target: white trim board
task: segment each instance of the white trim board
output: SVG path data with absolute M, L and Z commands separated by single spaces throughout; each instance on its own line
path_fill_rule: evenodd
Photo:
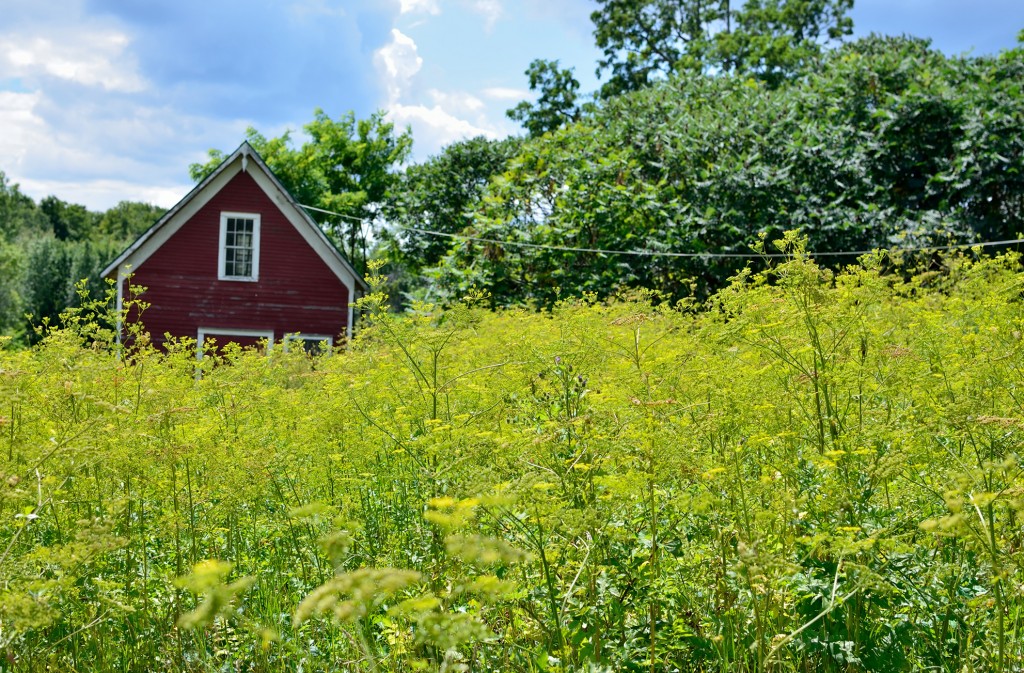
M 267 353 L 269 354 L 273 347 L 274 341 L 274 334 L 273 330 L 259 330 L 232 328 L 199 327 L 197 334 L 197 358 L 202 360 L 204 351 L 203 347 L 204 341 L 206 336 L 222 336 L 253 337 L 267 339 Z
M 289 343 L 293 341 L 314 342 L 318 344 L 322 342 L 327 342 L 329 350 L 334 348 L 334 337 L 330 335 L 320 334 L 307 334 L 298 332 L 296 333 L 288 333 L 282 339 L 282 344 L 284 352 L 289 352 Z
M 218 193 L 241 171 L 241 161 L 225 161 L 219 168 L 170 210 L 155 224 L 141 236 L 101 273 L 104 278 L 118 268 L 125 273 L 130 269 L 137 269 Z

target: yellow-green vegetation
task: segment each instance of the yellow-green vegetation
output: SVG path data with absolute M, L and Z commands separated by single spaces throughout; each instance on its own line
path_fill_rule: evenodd
M 269 357 L 237 350 L 197 360 L 188 341 L 157 354 L 140 339 L 123 352 L 86 306 L 30 350 L 0 349 L 0 668 L 4 671 L 583 671 L 1013 671 L 1024 667 L 1022 438 L 1024 434 L 1024 278 L 1017 258 L 950 257 L 917 274 L 880 255 L 837 275 L 814 266 L 790 240 L 793 258 L 760 276 L 742 275 L 704 306 L 664 305 L 653 296 L 562 303 L 548 313 L 478 309 L 476 296 L 447 311 L 419 305 L 406 317 L 387 314 L 379 294 L 363 300 L 365 327 L 347 351 L 312 358 L 275 347 Z

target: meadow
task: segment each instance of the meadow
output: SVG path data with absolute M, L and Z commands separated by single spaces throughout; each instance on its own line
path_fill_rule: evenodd
M 1024 279 L 1017 256 L 950 255 L 917 272 L 881 254 L 837 274 L 819 268 L 790 240 L 791 259 L 761 274 L 742 273 L 705 304 L 666 303 L 650 293 L 562 301 L 549 312 L 487 310 L 479 293 L 448 309 L 417 304 L 407 316 L 390 314 L 380 293 L 362 299 L 364 326 L 346 350 L 313 357 L 276 345 L 268 356 L 230 349 L 197 361 L 194 342 L 184 340 L 156 353 L 136 329 L 130 349 L 118 346 L 103 305 L 76 308 L 29 350 L 0 344 L 0 671 L 923 671 L 1016 671 L 1024 669 L 1024 465 L 1021 460 L 1024 431 Z

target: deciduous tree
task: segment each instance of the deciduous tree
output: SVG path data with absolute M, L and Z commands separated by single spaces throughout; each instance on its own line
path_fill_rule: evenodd
M 803 70 L 807 63 L 820 55 L 824 42 L 841 39 L 852 33 L 852 22 L 846 13 L 852 8 L 853 0 L 747 0 L 740 6 L 738 0 L 598 0 L 599 7 L 591 15 L 596 43 L 603 53 L 598 68 L 598 75 L 609 71 L 611 76 L 601 90 L 605 97 L 642 88 L 653 82 L 683 71 L 710 73 L 748 72 L 774 85 Z
M 387 241 L 387 255 L 396 263 L 391 270 L 393 282 L 392 294 L 412 291 L 426 284 L 421 275 L 425 270 L 435 266 L 442 260 L 454 243 L 452 238 L 424 234 L 414 230 L 427 230 L 444 234 L 458 234 L 472 225 L 472 215 L 492 178 L 503 173 L 506 163 L 519 149 L 521 141 L 515 138 L 492 140 L 480 136 L 450 144 L 437 155 L 420 164 L 409 166 L 401 175 L 388 198 L 383 214 L 388 226 L 384 233 Z
M 84 205 L 69 203 L 51 195 L 42 199 L 39 204 L 39 208 L 48 219 L 55 237 L 60 240 L 84 240 L 93 236 L 99 220 L 99 215 L 88 210 Z
M 581 114 L 581 108 L 577 101 L 580 83 L 574 77 L 572 69 L 560 69 L 558 60 L 552 61 L 537 59 L 532 62 L 526 72 L 529 79 L 529 89 L 538 93 L 536 102 L 523 101 L 506 112 L 510 119 L 521 122 L 531 136 L 536 137 L 578 120 Z
M 534 303 L 548 306 L 564 295 L 592 292 L 604 297 L 626 288 L 651 288 L 675 297 L 712 292 L 749 261 L 721 255 L 751 254 L 761 235 L 773 241 L 785 231 L 798 228 L 813 253 L 829 253 L 1014 239 L 1024 228 L 1024 139 L 1012 129 L 1024 127 L 1024 49 L 1008 51 L 995 58 L 947 57 L 917 39 L 872 37 L 831 51 L 816 72 L 777 87 L 744 76 L 688 74 L 607 101 L 594 114 L 555 133 L 527 141 L 468 214 L 473 237 L 501 243 L 466 240 L 452 246 L 439 271 L 439 286 L 458 298 L 472 287 L 486 287 L 499 304 Z M 821 257 L 822 263 L 841 266 L 854 257 Z

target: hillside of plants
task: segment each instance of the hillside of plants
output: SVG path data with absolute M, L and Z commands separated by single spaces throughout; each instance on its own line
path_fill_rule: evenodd
M 132 347 L 118 346 L 102 302 L 72 310 L 31 349 L 0 347 L 0 671 L 950 671 L 1012 671 L 1024 668 L 1024 317 L 1024 277 L 1018 256 L 982 257 L 968 250 L 914 269 L 895 256 L 872 255 L 837 273 L 815 265 L 792 233 L 779 244 L 789 257 L 756 274 L 744 271 L 702 305 L 641 292 L 604 301 L 591 296 L 557 303 L 550 312 L 484 309 L 488 298 L 478 291 L 446 309 L 418 303 L 403 317 L 388 312 L 380 292 L 362 300 L 366 324 L 348 350 L 314 357 L 275 345 L 268 356 L 232 349 L 197 360 L 190 339 L 155 353 L 139 325 L 130 326 Z

